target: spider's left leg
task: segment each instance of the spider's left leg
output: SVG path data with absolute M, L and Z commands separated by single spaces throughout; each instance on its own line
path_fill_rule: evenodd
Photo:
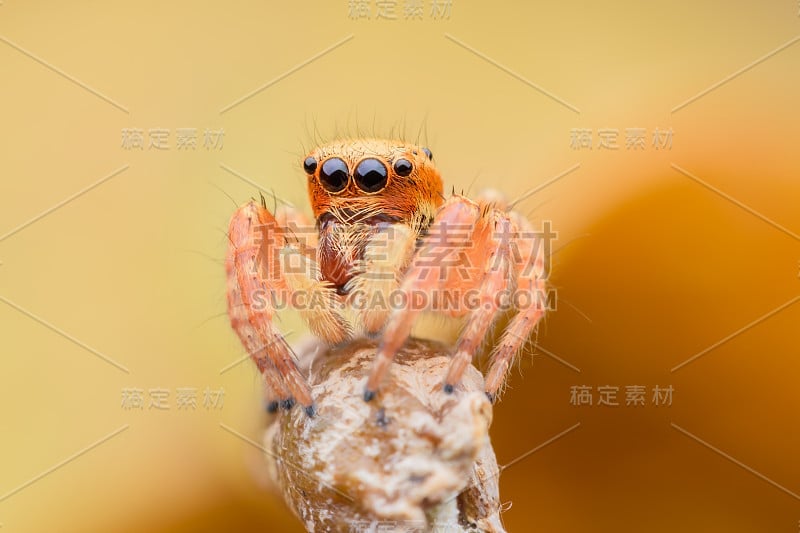
M 438 213 L 411 262 L 400 287 L 406 305 L 393 310 L 383 334 L 374 365 L 366 386 L 364 397 L 367 401 L 373 398 L 394 356 L 407 339 L 416 316 L 423 310 L 423 306 L 417 304 L 420 296 L 428 295 L 433 310 L 459 316 L 469 313 L 470 317 L 456 347 L 456 352 L 445 382 L 445 390 L 451 391 L 475 353 L 498 314 L 496 293 L 507 286 L 508 270 L 508 240 L 513 229 L 511 221 L 505 213 L 489 204 L 479 205 L 465 197 L 456 195 L 447 200 Z M 477 300 L 471 297 L 477 291 Z
M 509 293 L 514 281 L 513 272 L 510 266 L 510 241 L 516 233 L 516 227 L 506 212 L 490 204 L 482 204 L 481 219 L 477 222 L 474 246 L 483 252 L 484 260 L 478 279 L 473 280 L 477 298 L 467 301 L 469 305 L 467 322 L 457 342 L 455 354 L 452 359 L 443 386 L 445 392 L 449 394 L 460 381 L 465 370 L 481 347 L 497 317 L 502 313 L 500 296 Z
M 513 211 L 508 213 L 519 229 L 513 244 L 515 252 L 512 258 L 512 266 L 516 280 L 515 304 L 517 305 L 517 313 L 510 321 L 503 333 L 501 340 L 494 348 L 490 357 L 491 363 L 486 378 L 486 394 L 493 403 L 498 393 L 505 383 L 508 370 L 513 359 L 535 329 L 539 321 L 544 315 L 548 305 L 545 279 L 546 241 L 551 235 L 535 231 L 529 221 L 521 215 Z
M 415 254 L 404 276 L 399 289 L 405 305 L 391 310 L 364 392 L 364 401 L 371 401 L 375 396 L 378 388 L 388 372 L 392 360 L 408 338 L 416 318 L 424 308 L 409 302 L 415 302 L 415 294 L 433 292 L 447 275 L 453 273 L 439 260 L 453 251 L 452 247 L 469 248 L 470 244 L 469 235 L 463 235 L 463 230 L 454 232 L 453 228 L 473 228 L 480 212 L 478 205 L 465 197 L 452 196 L 441 206 Z

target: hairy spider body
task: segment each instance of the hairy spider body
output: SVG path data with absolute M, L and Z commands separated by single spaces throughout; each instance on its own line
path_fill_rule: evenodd
M 444 198 L 442 180 L 428 149 L 397 141 L 360 139 L 335 142 L 315 149 L 303 161 L 315 223 L 293 208 L 280 208 L 271 214 L 264 204 L 251 201 L 237 210 L 230 221 L 226 267 L 228 283 L 228 309 L 232 326 L 265 379 L 272 407 L 300 402 L 309 414 L 314 414 L 312 392 L 297 367 L 289 346 L 272 321 L 278 309 L 288 307 L 298 310 L 314 336 L 333 346 L 357 335 L 381 335 L 381 339 L 373 368 L 365 386 L 364 400 L 374 398 L 395 354 L 403 346 L 420 311 L 432 311 L 467 318 L 442 387 L 445 392 L 452 392 L 498 316 L 509 310 L 508 301 L 500 301 L 498 294 L 515 295 L 514 313 L 493 351 L 486 379 L 486 393 L 493 401 L 503 385 L 512 360 L 544 314 L 545 249 L 528 220 L 510 208 L 498 193 L 485 193 L 475 201 L 457 194 Z M 519 295 L 528 296 L 526 305 L 518 305 Z

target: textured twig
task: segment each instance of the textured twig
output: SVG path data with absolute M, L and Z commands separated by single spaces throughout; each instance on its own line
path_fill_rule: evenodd
M 445 346 L 434 342 L 410 339 L 398 356 L 377 398 L 367 404 L 362 399 L 363 387 L 377 346 L 373 341 L 361 340 L 330 350 L 311 344 L 302 349 L 301 360 L 312 364 L 306 371 L 312 386 L 318 412 L 314 418 L 308 418 L 300 408 L 276 414 L 264 437 L 271 474 L 292 509 L 310 531 L 504 531 L 500 519 L 498 468 L 488 434 L 493 410 L 483 392 L 483 376 L 473 367 L 468 367 L 461 384 L 451 396 L 442 393 L 442 379 L 449 363 Z

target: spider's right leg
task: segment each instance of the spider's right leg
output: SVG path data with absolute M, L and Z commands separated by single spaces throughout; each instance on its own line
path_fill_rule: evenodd
M 230 269 L 227 280 L 228 311 L 233 329 L 237 332 L 247 352 L 255 362 L 260 373 L 264 377 L 266 389 L 265 393 L 268 412 L 275 412 L 280 404 L 285 408 L 291 407 L 292 397 L 282 382 L 275 367 L 266 355 L 262 353 L 265 348 L 260 342 L 260 338 L 256 331 L 247 318 L 237 277 L 230 274 Z M 226 267 L 230 268 L 226 261 Z
M 231 219 L 228 236 L 230 241 L 226 257 L 226 270 L 228 282 L 228 310 L 232 326 L 262 374 L 273 398 L 277 395 L 287 406 L 296 400 L 304 406 L 307 413 L 313 414 L 313 402 L 309 385 L 299 371 L 288 343 L 271 321 L 275 313 L 275 301 L 287 301 L 291 289 L 281 267 L 280 252 L 286 243 L 286 237 L 284 229 L 267 209 L 252 201 L 236 211 Z

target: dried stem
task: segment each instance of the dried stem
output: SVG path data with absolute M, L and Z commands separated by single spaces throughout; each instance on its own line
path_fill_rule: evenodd
M 264 437 L 271 474 L 290 507 L 310 531 L 505 531 L 501 525 L 498 481 L 499 471 L 488 433 L 493 411 L 483 391 L 483 376 L 471 366 L 453 395 L 442 393 L 442 379 L 449 363 L 446 347 L 435 342 L 411 339 L 397 356 L 390 377 L 374 400 L 366 404 L 362 398 L 363 387 L 377 346 L 374 341 L 360 340 L 332 349 L 308 345 L 301 354 L 301 361 L 314 363 L 305 372 L 312 386 L 318 412 L 313 419 L 297 408 L 275 415 Z

